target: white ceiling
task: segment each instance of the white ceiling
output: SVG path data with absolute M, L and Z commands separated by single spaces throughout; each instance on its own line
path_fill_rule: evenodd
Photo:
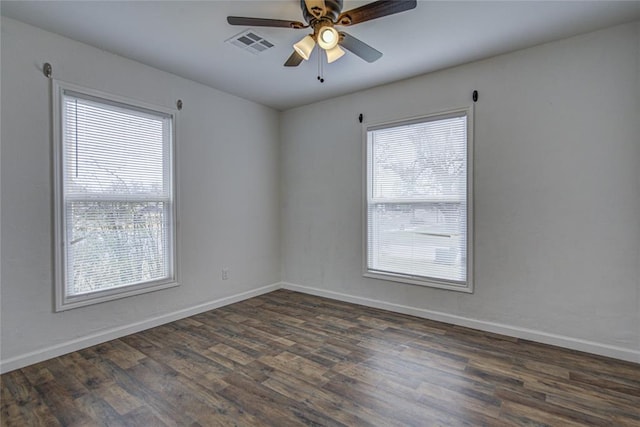
M 349 52 L 336 62 L 324 66 L 325 83 L 316 80 L 318 63 L 313 58 L 297 67 L 282 67 L 292 51 L 292 45 L 306 34 L 308 30 L 255 27 L 255 31 L 276 45 L 259 56 L 242 50 L 224 41 L 247 28 L 227 25 L 226 15 L 302 20 L 299 0 L 225 1 L 3 1 L 0 5 L 2 15 L 69 37 L 227 92 L 282 110 L 503 53 L 629 21 L 640 19 L 640 1 L 419 1 L 416 9 L 345 28 L 349 33 L 384 53 L 376 63 L 367 63 Z M 355 8 L 369 2 L 346 0 L 343 10 Z

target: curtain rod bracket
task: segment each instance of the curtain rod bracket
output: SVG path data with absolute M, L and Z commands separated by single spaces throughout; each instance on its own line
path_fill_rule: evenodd
M 474 102 L 477 102 L 478 100 L 478 91 L 476 90 L 474 90 L 472 94 L 472 98 Z
M 183 101 L 180 99 L 178 99 L 176 103 L 177 108 L 179 111 L 182 110 L 183 106 Z
M 52 67 L 50 63 L 47 62 L 43 64 L 43 70 L 42 70 L 45 77 L 50 78 L 52 77 Z

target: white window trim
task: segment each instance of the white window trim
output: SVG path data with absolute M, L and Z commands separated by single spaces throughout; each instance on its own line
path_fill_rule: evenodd
M 53 158 L 54 206 L 54 296 L 54 310 L 58 312 L 86 306 L 173 287 L 178 286 L 177 221 L 177 211 L 176 146 L 176 124 L 177 110 L 141 102 L 136 100 L 107 93 L 54 79 L 52 83 Z M 170 117 L 171 125 L 169 151 L 169 173 L 172 184 L 171 216 L 170 221 L 172 229 L 168 236 L 170 240 L 169 245 L 169 256 L 172 263 L 169 278 L 100 291 L 71 297 L 66 294 L 65 278 L 66 254 L 65 247 L 66 231 L 64 211 L 63 176 L 63 143 L 62 108 L 63 96 L 64 92 L 74 92 L 83 96 L 96 98 L 102 102 L 112 102 L 129 106 L 133 109 L 138 109 L 161 113 Z
M 427 114 L 416 117 L 379 122 L 365 122 L 362 126 L 362 145 L 363 149 L 362 164 L 363 173 L 362 178 L 362 254 L 362 265 L 363 277 L 390 281 L 469 293 L 473 293 L 474 289 L 474 219 L 473 210 L 474 200 L 473 196 L 474 158 L 473 144 L 474 136 L 474 105 L 450 109 L 443 111 Z M 368 201 L 369 183 L 371 179 L 371 172 L 368 166 L 370 162 L 370 153 L 367 135 L 369 131 L 384 128 L 423 122 L 423 121 L 454 116 L 462 113 L 466 114 L 467 120 L 467 246 L 466 282 L 458 282 L 405 274 L 401 274 L 368 269 Z

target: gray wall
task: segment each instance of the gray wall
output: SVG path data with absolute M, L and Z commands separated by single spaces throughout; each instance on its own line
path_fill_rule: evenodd
M 640 23 L 636 22 L 512 53 L 284 112 L 281 121 L 282 277 L 290 288 L 384 307 L 640 361 Z M 370 122 L 407 118 L 470 104 L 472 90 L 478 89 L 480 98 L 475 108 L 475 294 L 465 294 L 362 277 L 362 129 L 356 118 L 360 112 Z
M 278 187 L 279 112 L 271 109 L 6 18 L 2 18 L 1 122 L 1 230 L 2 234 L 1 299 L 1 358 L 4 363 L 16 358 L 30 361 L 110 337 L 109 332 L 123 328 L 120 332 L 147 326 L 177 312 L 176 316 L 201 305 L 278 282 L 280 278 Z M 53 314 L 52 208 L 50 98 L 50 83 L 40 71 L 43 62 L 51 62 L 57 79 L 175 109 L 176 99 L 184 100 L 184 108 L 179 114 L 177 124 L 179 251 L 180 287 Z M 230 280 L 221 281 L 221 267 L 230 268 Z

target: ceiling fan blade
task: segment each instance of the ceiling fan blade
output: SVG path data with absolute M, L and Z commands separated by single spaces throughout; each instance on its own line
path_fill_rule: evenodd
M 341 13 L 336 22 L 337 24 L 346 26 L 353 25 L 370 20 L 394 14 L 415 8 L 417 4 L 417 0 L 379 0 L 360 7 Z
M 284 64 L 284 66 L 289 67 L 293 67 L 297 66 L 302 62 L 304 58 L 301 56 L 295 51 L 294 51 Z
M 227 21 L 230 25 L 251 26 L 274 27 L 301 29 L 309 26 L 297 21 L 282 20 L 263 18 L 242 17 L 234 16 L 228 16 Z
M 308 12 L 314 17 L 319 18 L 326 14 L 326 6 L 324 0 L 304 0 L 305 5 Z
M 382 57 L 382 53 L 367 44 L 356 38 L 344 32 L 340 32 L 341 38 L 339 44 L 343 47 L 361 58 L 366 61 L 370 63 L 374 62 Z

